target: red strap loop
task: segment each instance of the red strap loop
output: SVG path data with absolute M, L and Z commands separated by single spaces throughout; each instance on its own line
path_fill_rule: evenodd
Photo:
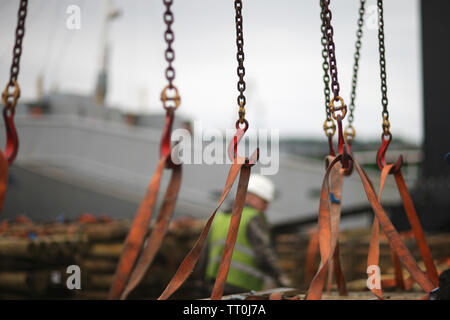
M 349 147 L 345 142 L 343 132 L 342 119 L 339 115 L 336 120 L 338 125 L 338 153 L 343 156 L 342 157 L 341 159 L 342 169 L 344 169 L 344 173 L 347 177 L 348 176 L 352 173 L 353 167 L 351 161 L 349 161 L 350 152 L 350 148 Z
M 228 153 L 229 157 L 233 162 L 233 163 L 240 160 L 241 159 L 245 159 L 245 164 L 248 165 L 253 166 L 259 159 L 259 148 L 256 149 L 253 153 L 250 158 L 246 157 L 240 157 L 237 153 L 237 148 L 239 143 L 243 137 L 248 128 L 248 123 L 246 119 L 244 119 L 244 124 L 245 124 L 244 128 L 240 128 L 239 124 L 239 120 L 237 120 L 236 125 L 236 132 L 233 138 L 233 141 L 230 142 L 228 149 Z
M 334 148 L 333 141 L 333 136 L 331 135 L 328 136 L 329 151 L 329 155 L 335 157 L 336 155 Z
M 6 133 L 7 137 L 5 150 L 4 155 L 8 162 L 8 165 L 12 165 L 17 155 L 19 146 L 19 140 L 14 121 L 14 117 L 15 111 L 13 108 L 9 108 L 5 107 L 3 110 L 3 116 L 5 123 Z
M 165 124 L 162 135 L 160 145 L 160 158 L 167 157 L 166 168 L 173 168 L 177 165 L 172 161 L 171 152 L 172 152 L 171 141 L 172 128 L 174 120 L 175 113 L 173 108 L 167 108 L 166 111 Z
M 386 136 L 383 132 L 381 139 L 382 139 L 382 143 L 377 153 L 377 164 L 381 171 L 387 164 L 385 158 L 386 153 L 390 143 L 392 139 L 392 134 L 390 133 L 389 132 Z M 398 171 L 401 167 L 403 163 L 403 158 L 404 157 L 400 156 L 399 157 L 392 168 L 390 172 L 390 173 L 394 173 Z M 388 137 L 387 139 L 385 138 Z

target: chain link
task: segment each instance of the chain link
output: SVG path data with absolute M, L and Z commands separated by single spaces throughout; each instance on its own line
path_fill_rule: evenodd
M 363 35 L 363 31 L 365 8 L 365 0 L 361 0 L 360 3 L 359 13 L 359 17 L 357 23 L 358 27 L 356 33 L 356 37 L 354 59 L 353 71 L 352 80 L 352 87 L 351 91 L 349 109 L 348 124 L 345 130 L 344 135 L 347 141 L 351 142 L 356 134 L 355 130 L 353 126 L 356 94 L 359 67 L 360 51 L 362 45 L 361 40 Z
M 10 77 L 8 82 L 2 94 L 2 101 L 4 105 L 4 109 L 10 110 L 10 111 L 14 109 L 20 96 L 20 89 L 17 81 L 20 69 L 20 60 L 22 52 L 22 45 L 23 39 L 25 32 L 25 23 L 27 12 L 28 0 L 21 0 L 18 11 L 18 20 L 16 29 L 15 34 L 15 42 L 13 50 L 13 56 L 10 71 Z M 13 89 L 13 92 L 10 92 L 10 89 Z
M 243 29 L 242 6 L 242 0 L 235 0 L 234 6 L 235 8 L 236 39 L 237 51 L 237 55 L 236 55 L 238 63 L 237 72 L 239 79 L 237 83 L 237 88 L 239 92 L 237 99 L 237 103 L 239 107 L 239 112 L 238 110 L 240 124 L 244 123 L 245 117 L 245 112 L 246 98 L 244 92 L 246 88 L 246 84 L 244 80 L 245 71 L 244 62 L 245 57 L 243 49 L 244 42 L 243 35 Z
M 165 52 L 165 58 L 168 63 L 168 67 L 166 68 L 165 75 L 168 82 L 170 88 L 173 88 L 173 81 L 175 77 L 175 71 L 172 64 L 175 58 L 175 54 L 172 48 L 172 44 L 174 40 L 174 34 L 171 28 L 174 20 L 173 15 L 171 11 L 171 7 L 174 1 L 171 0 L 163 0 L 164 5 L 166 6 L 166 10 L 164 13 L 164 21 L 166 25 L 166 29 L 164 33 L 164 39 L 167 45 Z
M 172 65 L 175 58 L 175 53 L 172 47 L 175 38 L 174 33 L 171 27 L 174 21 L 173 12 L 172 14 L 171 7 L 174 0 L 163 0 L 166 10 L 163 15 L 164 21 L 166 25 L 166 29 L 164 33 L 164 39 L 167 45 L 165 52 L 165 59 L 168 65 L 165 71 L 165 76 L 168 82 L 168 84 L 163 90 L 161 94 L 161 99 L 163 103 L 163 106 L 166 110 L 171 109 L 175 109 L 179 106 L 180 102 L 180 97 L 177 88 L 173 84 L 175 76 L 175 70 Z M 173 95 L 169 96 L 169 91 L 171 91 Z
M 328 55 L 327 44 L 328 42 L 326 34 L 326 25 L 324 17 L 324 10 L 323 3 L 324 2 L 320 1 L 321 9 L 320 17 L 322 22 L 321 27 L 322 38 L 321 39 L 322 49 L 322 53 L 323 61 L 322 66 L 324 74 L 323 73 L 324 91 L 323 89 L 325 104 L 326 120 L 324 121 L 323 128 L 326 136 L 331 137 L 335 134 L 336 126 L 332 117 L 329 105 L 330 105 L 330 92 L 329 81 L 330 83 L 329 70 Z
M 322 10 L 322 18 L 325 25 L 325 33 L 327 40 L 327 47 L 329 62 L 331 81 L 331 89 L 334 95 L 333 99 L 336 100 L 339 95 L 340 87 L 338 79 L 338 75 L 336 59 L 335 52 L 335 45 L 333 39 L 334 31 L 332 25 L 331 27 L 332 14 L 329 8 L 330 0 L 321 0 Z
M 332 118 L 340 122 L 344 119 L 347 111 L 347 107 L 342 99 L 339 95 L 340 88 L 338 80 L 338 75 L 336 59 L 335 51 L 335 47 L 333 37 L 334 32 L 331 23 L 332 15 L 329 9 L 330 0 L 321 0 L 322 12 L 322 20 L 325 25 L 325 33 L 327 40 L 327 46 L 329 65 L 329 69 L 331 81 L 331 89 L 334 95 L 329 104 L 329 110 L 331 114 Z M 335 106 L 335 101 L 339 101 L 342 104 L 339 106 Z M 340 115 L 336 115 L 336 111 L 340 111 L 342 113 Z M 339 129 L 339 134 L 342 134 L 341 129 Z
M 353 67 L 352 82 L 352 86 L 350 98 L 349 111 L 349 115 L 348 120 L 349 126 L 353 126 L 352 125 L 354 118 L 353 111 L 354 113 L 356 95 L 356 91 L 358 76 L 359 67 L 360 51 L 362 45 L 361 41 L 363 34 L 363 29 L 365 9 L 365 0 L 361 0 L 360 3 L 359 14 L 359 18 L 357 23 L 358 27 L 356 33 L 357 38 L 355 44 L 354 63 Z
M 390 131 L 390 127 L 388 107 L 387 88 L 386 62 L 385 57 L 384 32 L 383 4 L 383 0 L 377 0 L 378 10 L 378 24 L 379 28 L 378 31 L 379 49 L 380 61 L 379 59 L 380 67 L 381 90 L 382 98 L 381 100 L 383 108 L 382 115 L 382 120 L 383 136 L 391 136 Z

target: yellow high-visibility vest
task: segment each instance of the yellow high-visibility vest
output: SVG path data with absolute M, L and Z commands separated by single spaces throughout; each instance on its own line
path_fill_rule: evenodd
M 257 210 L 250 207 L 244 207 L 235 245 L 233 252 L 231 264 L 227 277 L 226 283 L 249 290 L 262 290 L 264 283 L 264 274 L 258 268 L 257 262 L 254 251 L 247 236 L 247 231 L 248 225 L 252 218 L 261 213 Z M 214 219 L 211 229 L 208 241 L 209 245 L 208 259 L 208 263 L 206 271 L 206 279 L 213 280 L 216 278 L 226 239 L 231 219 L 231 213 L 218 213 Z

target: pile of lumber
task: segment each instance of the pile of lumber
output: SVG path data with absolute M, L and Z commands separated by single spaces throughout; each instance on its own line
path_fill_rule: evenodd
M 349 283 L 350 289 L 355 290 L 366 290 L 367 268 L 367 257 L 370 240 L 371 230 L 366 228 L 348 230 L 340 233 L 339 237 L 340 255 L 345 278 Z M 306 274 L 306 262 L 307 250 L 313 231 L 308 232 L 279 234 L 275 236 L 275 247 L 279 257 L 281 266 L 293 282 L 293 286 L 304 290 L 307 289 L 311 275 Z M 427 239 L 431 252 L 439 272 L 449 268 L 450 246 L 450 234 L 428 234 Z M 380 261 L 379 263 L 382 275 L 382 279 L 389 278 L 394 278 L 394 273 L 391 258 L 390 247 L 384 234 L 380 239 Z M 419 250 L 411 233 L 402 233 L 402 237 L 410 251 L 416 259 L 423 270 L 425 270 L 421 259 Z M 312 268 L 314 274 L 317 270 L 320 262 L 319 250 L 315 256 L 313 268 Z M 405 271 L 405 280 L 409 277 Z M 416 285 L 412 289 L 418 289 Z
M 79 234 L 69 235 L 63 235 L 59 234 L 43 236 L 23 237 L 15 237 L 8 234 L 0 236 L 0 298 L 5 299 L 11 298 L 16 299 L 22 298 L 26 299 L 39 298 L 68 298 L 72 297 L 74 293 L 66 288 L 67 275 L 66 270 L 69 265 L 77 264 L 79 256 L 83 254 L 88 246 L 85 237 Z
M 86 214 L 77 221 L 71 222 L 35 223 L 25 219 L 19 219 L 15 223 L 0 222 L 0 299 L 58 298 L 63 299 L 106 299 L 123 247 L 123 243 L 131 225 L 129 220 L 114 220 L 104 217 L 100 219 Z M 147 273 L 140 284 L 128 297 L 135 299 L 155 299 L 161 294 L 183 259 L 193 246 L 205 221 L 186 218 L 172 220 L 161 248 Z M 357 229 L 341 233 L 339 238 L 342 267 L 350 290 L 354 291 L 365 290 L 366 268 L 367 255 L 370 238 L 370 229 Z M 302 290 L 307 289 L 306 254 L 312 232 L 288 233 L 275 235 L 275 246 L 280 262 L 280 266 L 292 280 L 292 286 Z M 448 268 L 450 263 L 450 234 L 434 234 L 427 237 L 434 258 L 440 271 Z M 209 295 L 209 288 L 195 271 L 173 296 L 174 299 L 180 298 L 191 299 L 203 298 Z M 380 263 L 382 278 L 393 278 L 393 271 L 390 254 L 390 250 L 387 239 L 383 236 L 380 240 Z M 81 275 L 81 289 L 68 290 L 67 285 L 67 278 L 72 275 L 66 271 L 69 265 L 76 265 L 80 267 Z M 411 234 L 403 234 L 405 242 L 416 259 L 420 260 L 420 253 Z M 319 263 L 319 254 L 317 250 L 311 272 L 316 272 Z
M 79 291 L 78 298 L 95 299 L 105 299 L 112 284 L 114 273 L 118 263 L 123 248 L 123 244 L 130 225 L 129 223 L 123 228 L 123 223 L 113 227 L 110 225 L 97 225 L 98 230 L 93 231 L 92 227 L 88 233 L 89 245 L 89 250 L 82 260 L 80 266 L 86 276 L 84 280 L 84 290 Z M 160 295 L 167 284 L 176 271 L 182 260 L 192 247 L 203 225 L 203 222 L 190 219 L 179 219 L 171 222 L 168 232 L 164 240 L 161 248 L 152 265 L 138 287 L 131 293 L 129 297 L 135 299 L 155 299 Z M 189 297 L 193 286 L 195 286 L 195 281 L 189 281 L 178 291 L 178 297 L 183 298 Z
M 131 225 L 131 221 L 125 220 L 120 221 L 96 219 L 91 218 L 69 223 L 38 223 L 28 222 L 1 224 L 0 229 L 0 298 L 28 299 L 32 298 L 89 299 L 106 299 L 122 251 L 125 238 Z M 129 297 L 153 299 L 159 296 L 196 240 L 204 222 L 185 218 L 172 221 L 162 246 L 151 267 L 141 283 Z M 72 274 L 66 271 L 69 265 L 79 265 L 81 273 L 81 289 L 69 290 L 66 285 L 67 277 Z M 177 293 L 174 298 L 191 298 L 202 284 L 193 276 Z

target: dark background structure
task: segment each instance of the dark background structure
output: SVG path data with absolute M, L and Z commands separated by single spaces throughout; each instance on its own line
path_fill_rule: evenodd
M 414 191 L 414 198 L 420 218 L 426 230 L 450 230 L 450 166 L 445 157 L 450 150 L 450 107 L 449 102 L 450 74 L 450 62 L 449 58 L 450 44 L 445 34 L 450 28 L 450 23 L 448 16 L 450 1 L 428 0 L 421 0 L 422 42 L 423 72 L 424 137 L 423 148 L 424 157 L 422 165 L 421 177 Z M 392 221 L 401 229 L 407 228 L 406 218 L 395 210 Z

